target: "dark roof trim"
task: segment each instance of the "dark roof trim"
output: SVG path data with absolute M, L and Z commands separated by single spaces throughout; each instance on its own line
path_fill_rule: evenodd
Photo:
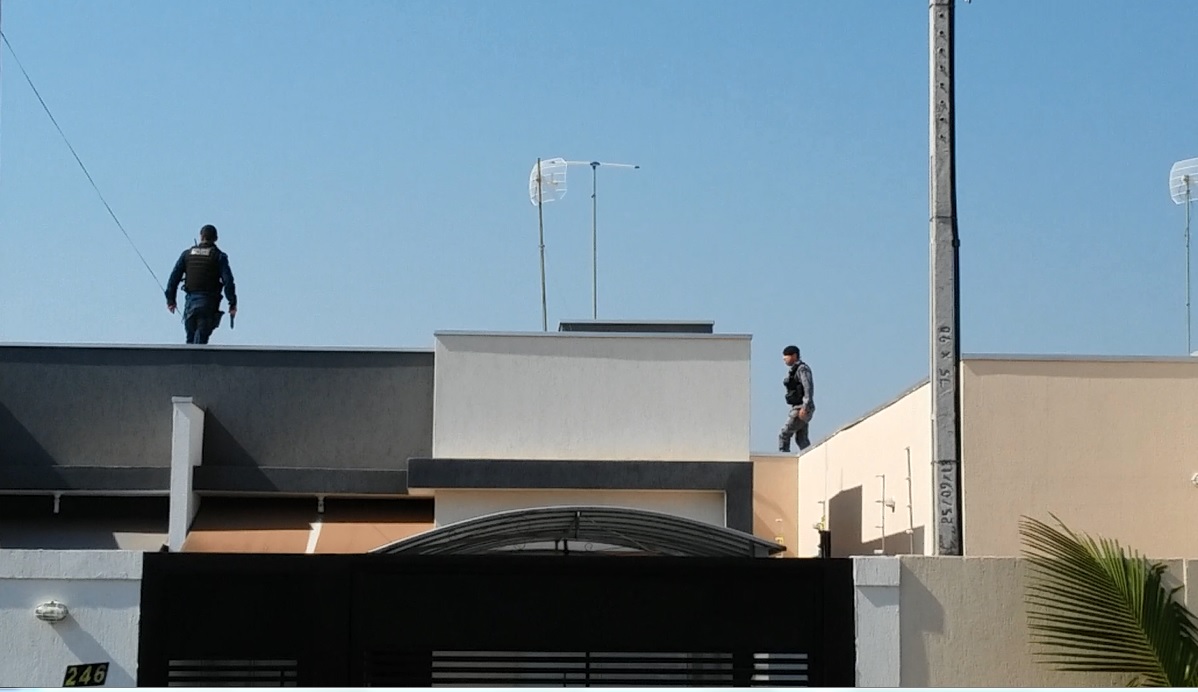
M 195 468 L 193 476 L 194 488 L 198 493 L 276 493 L 302 495 L 403 495 L 408 494 L 407 473 L 406 469 L 361 469 L 273 467 L 202 465 Z
M 660 556 L 695 557 L 766 557 L 785 550 L 783 546 L 746 533 L 668 514 L 630 508 L 580 505 L 532 508 L 499 512 L 455 523 L 374 549 L 371 553 L 421 555 L 510 554 L 531 543 L 553 543 L 562 554 L 587 554 L 587 545 L 613 546 Z
M 65 466 L 59 465 L 13 465 L 0 465 L 0 491 L 57 491 L 118 492 L 159 492 L 167 494 L 170 484 L 170 469 L 165 467 Z
M 586 320 L 560 321 L 559 326 L 559 332 L 593 332 L 640 333 L 660 334 L 665 333 L 681 333 L 712 334 L 714 330 L 714 321 L 635 321 Z
M 211 344 L 201 345 L 163 344 L 95 343 L 10 342 L 0 342 L 0 349 L 71 350 L 83 350 L 106 349 L 129 351 L 187 351 L 206 350 L 236 352 L 281 353 L 358 353 L 381 354 L 414 353 L 418 354 L 435 352 L 433 347 L 362 347 L 235 345 Z

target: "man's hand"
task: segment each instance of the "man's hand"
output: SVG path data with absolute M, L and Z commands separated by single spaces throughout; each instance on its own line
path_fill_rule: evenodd
M 172 313 L 176 313 L 176 304 L 174 303 L 168 303 L 167 306 L 168 311 Z
M 800 407 L 798 414 L 799 418 L 805 422 L 810 422 L 811 417 L 807 408 L 805 407 Z
M 228 311 L 230 317 L 235 317 L 236 313 L 237 313 L 237 309 L 235 306 L 231 306 Z

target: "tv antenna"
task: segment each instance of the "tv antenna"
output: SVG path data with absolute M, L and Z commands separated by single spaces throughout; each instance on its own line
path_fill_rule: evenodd
M 530 201 L 538 211 L 542 319 L 543 331 L 547 331 L 547 311 L 543 207 L 544 203 L 562 199 L 566 193 L 566 161 L 560 157 L 544 160 L 538 158 L 530 173 L 529 182 L 529 191 Z
M 1198 157 L 1175 162 L 1171 168 L 1169 182 L 1171 196 L 1175 204 L 1184 204 L 1186 208 L 1185 225 L 1186 283 L 1186 323 L 1187 355 L 1193 355 L 1190 305 L 1191 297 L 1190 219 L 1191 215 L 1192 187 L 1198 184 Z
M 597 169 L 601 166 L 616 168 L 639 169 L 640 165 L 632 164 L 591 161 L 566 161 L 566 165 L 589 165 L 592 171 L 592 287 L 593 319 L 597 319 Z

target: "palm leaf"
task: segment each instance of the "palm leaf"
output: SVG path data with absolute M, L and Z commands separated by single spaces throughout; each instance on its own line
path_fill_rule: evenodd
M 1034 656 L 1060 671 L 1126 673 L 1133 676 L 1133 686 L 1198 686 L 1198 629 L 1190 612 L 1174 598 L 1178 589 L 1169 589 L 1164 582 L 1166 566 L 1151 562 L 1136 553 L 1128 555 L 1116 540 L 1096 539 L 1070 531 L 1054 516 L 1059 528 L 1025 517 L 1019 523 L 1029 567 L 1025 598 Z

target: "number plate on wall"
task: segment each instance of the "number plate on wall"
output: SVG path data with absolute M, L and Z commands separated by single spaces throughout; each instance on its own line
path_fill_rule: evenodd
M 67 666 L 64 677 L 63 687 L 77 687 L 100 686 L 104 685 L 106 679 L 109 662 L 80 664 Z

